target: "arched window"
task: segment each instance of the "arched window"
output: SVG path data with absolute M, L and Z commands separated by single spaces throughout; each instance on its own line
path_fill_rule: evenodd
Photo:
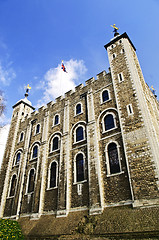
M 108 146 L 108 154 L 109 162 L 110 174 L 119 173 L 120 171 L 119 157 L 118 154 L 117 145 L 114 143 L 110 143 Z
M 37 135 L 40 131 L 40 124 L 37 124 L 36 129 L 36 133 Z
M 76 115 L 80 113 L 81 113 L 81 104 L 80 103 L 76 105 Z
M 53 138 L 52 151 L 59 149 L 59 138 L 57 136 Z
M 30 193 L 34 191 L 34 186 L 35 176 L 34 169 L 31 169 L 29 175 L 28 187 L 28 191 L 26 192 Z
M 19 151 L 16 156 L 15 165 L 19 164 L 20 160 L 21 154 Z
M 79 182 L 84 180 L 84 164 L 83 153 L 82 155 L 81 153 L 77 155 L 76 158 L 76 182 Z
M 106 131 L 115 127 L 114 119 L 112 114 L 107 114 L 109 115 L 106 115 L 104 119 L 104 123 L 105 131 Z
M 9 196 L 11 197 L 15 195 L 16 184 L 17 180 L 15 173 L 12 177 L 10 191 Z
M 21 132 L 19 141 L 21 141 L 19 142 L 23 141 L 24 135 L 24 134 L 25 133 Z
M 37 158 L 38 156 L 38 146 L 36 145 L 33 147 L 32 158 Z
M 52 188 L 57 186 L 57 164 L 54 160 L 54 162 L 52 162 L 50 169 L 50 182 L 49 187 Z
M 60 124 L 59 123 L 59 115 L 55 115 L 54 121 L 54 125 Z
M 83 128 L 84 127 L 80 126 L 76 129 L 76 142 L 80 141 L 84 139 L 84 135 Z
M 102 93 L 102 101 L 104 102 L 108 100 L 109 100 L 109 94 L 108 90 L 104 90 Z

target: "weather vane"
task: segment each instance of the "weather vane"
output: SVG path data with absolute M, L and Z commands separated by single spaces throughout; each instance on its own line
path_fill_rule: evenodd
M 152 92 L 155 96 L 155 91 L 156 91 L 153 86 L 153 84 L 150 88 L 152 89 Z
M 29 84 L 26 86 L 25 87 L 26 90 L 25 97 L 28 97 L 28 93 L 31 88 L 29 85 Z
M 114 36 L 120 35 L 119 34 L 118 32 L 119 28 L 117 27 L 116 26 L 115 24 L 114 24 L 110 26 L 114 28 L 113 33 L 114 31 Z

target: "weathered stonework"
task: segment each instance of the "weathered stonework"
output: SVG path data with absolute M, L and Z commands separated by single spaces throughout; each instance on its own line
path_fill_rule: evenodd
M 58 97 L 55 102 L 48 103 L 46 107 L 42 107 L 36 112 L 26 98 L 16 103 L 13 108 L 13 115 L 0 175 L 0 194 L 1 198 L 0 217 L 20 219 L 21 223 L 25 226 L 23 219 L 31 218 L 38 221 L 51 215 L 59 222 L 64 216 L 67 222 L 68 215 L 77 212 L 87 212 L 91 215 L 100 215 L 111 207 L 129 205 L 133 208 L 159 206 L 159 115 L 159 105 L 157 100 L 150 90 L 143 77 L 133 44 L 126 33 L 115 37 L 105 46 L 107 50 L 110 64 L 110 73 L 104 71 L 97 75 L 97 81 L 93 78 L 86 81 L 85 86 L 81 84 L 72 91 L 67 92 L 64 97 Z M 77 155 L 82 156 L 83 170 L 77 168 Z M 29 191 L 31 171 L 33 172 L 34 185 L 33 190 Z M 118 161 L 117 171 L 111 170 L 111 161 Z M 16 184 L 14 188 L 14 194 L 11 194 L 13 176 L 16 176 Z M 106 126 L 106 116 L 111 117 L 111 125 Z M 83 171 L 82 179 L 78 180 L 77 171 Z M 34 158 L 33 148 L 37 145 L 38 153 Z M 82 128 L 82 133 L 77 140 L 78 128 Z M 54 184 L 51 186 L 51 174 L 54 174 Z M 20 152 L 20 161 L 16 163 L 17 153 Z M 110 154 L 110 146 L 117 146 Z M 109 95 L 103 101 L 103 93 Z M 58 142 L 54 149 L 54 142 L 55 137 Z M 80 105 L 80 111 L 76 112 L 77 105 Z M 54 162 L 56 168 L 50 170 Z M 54 122 L 56 116 L 58 121 Z

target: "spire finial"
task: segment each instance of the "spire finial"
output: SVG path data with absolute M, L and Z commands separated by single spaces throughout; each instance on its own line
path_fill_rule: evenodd
M 114 31 L 114 37 L 120 34 L 118 32 L 119 28 L 117 27 L 116 26 L 114 23 L 113 25 L 110 26 L 114 28 L 113 33 Z
M 25 87 L 26 91 L 25 95 L 26 99 L 28 97 L 28 93 L 31 88 L 29 85 L 29 84 L 26 86 Z

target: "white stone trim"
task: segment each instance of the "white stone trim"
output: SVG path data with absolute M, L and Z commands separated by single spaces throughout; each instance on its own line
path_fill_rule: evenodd
M 125 107 L 127 107 L 127 111 L 129 117 L 130 116 L 134 114 L 132 104 L 129 104 Z
M 85 170 L 86 172 L 86 167 L 85 163 L 86 161 L 86 157 L 84 153 L 85 152 L 80 151 L 79 152 L 75 154 L 74 159 L 74 180 L 73 184 L 77 184 L 81 183 L 86 180 L 85 178 L 86 174 Z M 82 154 L 83 156 L 83 163 L 84 175 L 84 179 L 83 180 L 78 182 L 77 180 L 76 165 L 76 158 L 78 154 Z
M 101 120 L 102 126 L 102 131 L 103 129 L 102 134 L 103 134 L 107 132 L 111 131 L 117 128 L 116 120 L 116 116 L 113 112 L 109 111 L 111 112 L 107 111 L 105 115 L 102 117 L 102 122 Z M 110 129 L 106 130 L 105 129 L 105 125 L 104 120 L 107 115 L 112 115 L 113 117 L 114 123 L 114 127 Z
M 121 166 L 121 161 L 120 150 L 120 146 L 118 142 L 116 141 L 114 141 L 112 140 L 108 142 L 105 147 L 106 164 L 107 172 L 107 177 L 118 175 L 123 173 Z M 112 174 L 110 172 L 110 166 L 108 152 L 108 147 L 110 143 L 115 143 L 117 147 L 118 157 L 119 164 L 120 170 L 118 173 Z
M 60 124 L 60 114 L 56 113 L 53 118 L 53 127 L 56 126 Z M 58 122 L 59 123 L 55 124 L 55 117 L 58 116 Z
M 57 160 L 53 160 L 49 165 L 48 172 L 48 177 L 47 190 L 49 190 L 54 189 L 58 187 L 58 161 Z M 56 163 L 56 186 L 54 187 L 50 187 L 50 183 L 51 171 L 51 167 L 52 163 L 56 162 L 54 163 Z
M 118 78 L 118 82 L 120 83 L 124 81 L 124 77 L 122 72 L 121 72 L 117 74 Z
M 75 105 L 74 111 L 74 115 L 75 117 L 81 114 L 83 114 L 83 105 L 81 101 L 79 102 Z M 79 103 L 81 106 L 81 112 L 80 113 L 76 113 L 76 108 Z

